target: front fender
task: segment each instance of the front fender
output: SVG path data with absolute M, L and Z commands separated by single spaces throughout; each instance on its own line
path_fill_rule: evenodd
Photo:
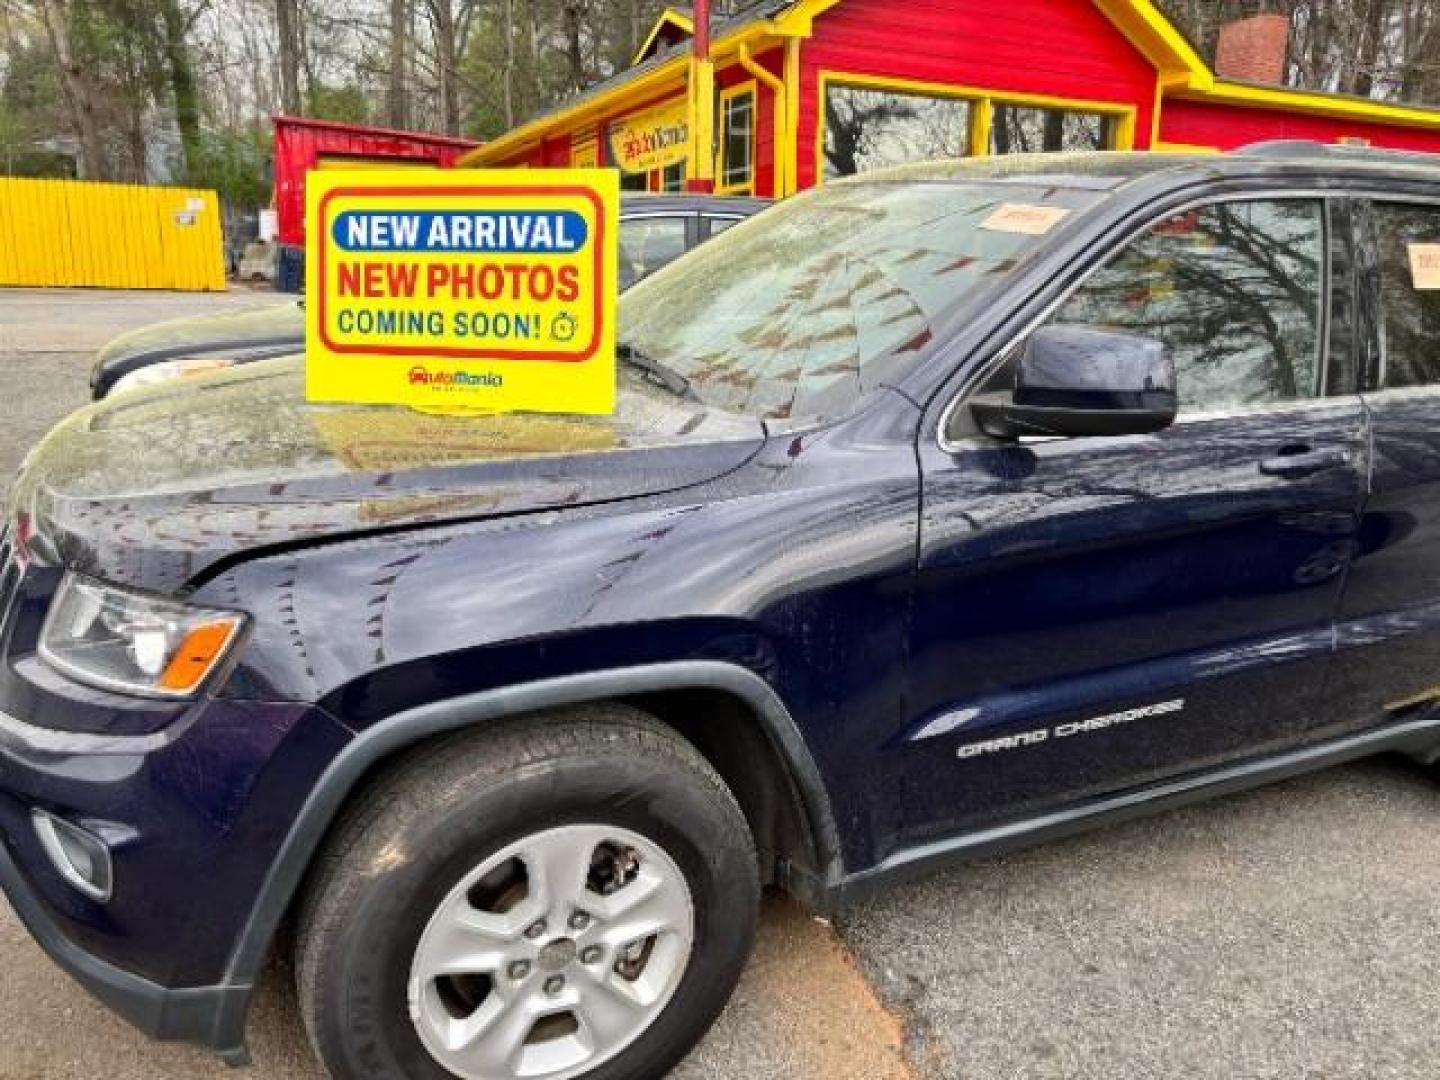
M 829 798 L 814 761 L 790 713 L 773 689 L 755 673 L 733 664 L 709 661 L 690 661 L 627 668 L 566 676 L 467 694 L 414 707 L 372 724 L 345 746 L 327 768 L 301 808 L 270 869 L 230 959 L 223 984 L 229 987 L 254 987 L 277 928 L 289 908 L 318 849 L 340 811 L 363 778 L 379 763 L 429 738 L 487 722 L 545 709 L 671 690 L 712 689 L 727 692 L 746 702 L 783 756 L 800 793 L 816 846 L 823 877 L 816 885 L 819 903 L 846 875 Z M 240 1011 L 225 1022 L 240 1025 L 233 1039 L 226 1032 L 217 1042 L 240 1044 L 245 1014 Z

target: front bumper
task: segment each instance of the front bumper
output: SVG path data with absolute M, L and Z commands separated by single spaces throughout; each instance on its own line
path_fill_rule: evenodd
M 245 1044 L 245 1021 L 253 988 L 249 983 L 177 989 L 163 987 L 94 956 L 70 941 L 27 881 L 8 851 L 0 846 L 0 888 L 28 931 L 54 962 L 104 1004 L 151 1038 L 187 1042 L 210 1048 L 232 1065 L 244 1065 L 249 1059 Z
M 0 887 L 28 930 L 54 961 L 98 998 L 152 1038 L 190 1042 L 214 1050 L 233 1064 L 245 1061 L 244 1027 L 255 971 L 237 966 L 236 957 L 257 947 L 246 935 L 274 861 L 310 788 L 349 737 L 343 728 L 313 706 L 212 701 L 191 710 L 180 734 L 138 737 L 75 736 L 31 727 L 0 710 Z M 104 902 L 86 895 L 67 881 L 35 831 L 33 811 L 38 808 L 106 838 L 113 870 L 114 893 Z
M 152 1037 L 198 1043 L 236 1062 L 244 1057 L 244 1023 L 255 972 L 235 960 L 265 950 L 247 934 L 273 864 L 311 790 L 352 735 L 320 708 L 300 702 L 257 702 L 218 697 L 183 703 L 134 699 L 74 684 L 42 664 L 35 655 L 39 626 L 59 575 L 35 566 L 16 574 L 13 562 L 0 573 L 0 886 L 31 934 L 54 960 L 103 1001 Z M 98 899 L 71 884 L 36 829 L 36 811 L 66 821 L 104 842 L 113 879 L 108 898 Z

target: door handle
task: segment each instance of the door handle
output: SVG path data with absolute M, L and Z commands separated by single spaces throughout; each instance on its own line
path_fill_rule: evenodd
M 1284 447 L 1274 456 L 1260 462 L 1259 469 L 1262 474 L 1287 479 L 1297 479 L 1330 469 L 1346 466 L 1349 462 L 1349 456 L 1345 450 L 1337 448 L 1314 449 L 1303 446 Z

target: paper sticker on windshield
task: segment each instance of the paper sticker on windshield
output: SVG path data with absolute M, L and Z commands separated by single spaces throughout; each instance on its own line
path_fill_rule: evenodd
M 553 413 L 609 413 L 614 403 L 618 185 L 614 169 L 550 170 L 319 171 L 307 181 L 307 389 L 310 400 L 408 404 L 427 411 L 454 412 L 523 410 Z
M 1069 209 L 1018 204 L 1003 204 L 982 223 L 980 228 L 991 231 L 1036 236 L 1046 235 L 1070 213 Z
M 1410 244 L 1409 250 L 1413 279 L 1413 288 L 1418 291 L 1440 291 L 1440 244 Z

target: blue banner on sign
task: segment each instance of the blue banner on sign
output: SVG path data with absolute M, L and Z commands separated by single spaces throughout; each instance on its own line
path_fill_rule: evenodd
M 573 211 L 501 211 L 482 213 L 462 211 L 426 211 L 404 212 L 357 210 L 341 212 L 332 223 L 332 240 L 343 251 L 370 252 L 488 252 L 502 254 L 572 254 L 583 249 L 589 236 L 585 217 Z

